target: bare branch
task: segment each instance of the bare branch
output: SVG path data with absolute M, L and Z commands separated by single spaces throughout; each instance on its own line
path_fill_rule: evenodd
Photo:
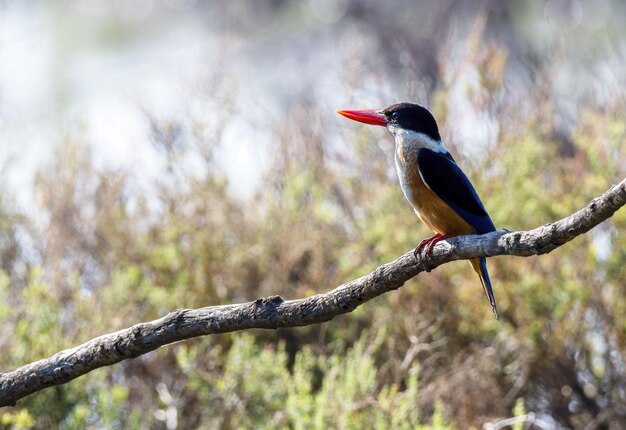
M 81 345 L 0 375 L 0 406 L 15 405 L 16 401 L 43 388 L 63 384 L 100 367 L 111 365 L 126 359 L 136 357 L 171 343 L 198 336 L 257 328 L 269 329 L 310 325 L 327 321 L 338 315 L 350 312 L 368 300 L 400 287 L 407 281 L 423 271 L 428 271 L 450 261 L 486 256 L 507 255 L 525 256 L 545 254 L 584 233 L 610 217 L 626 203 L 626 178 L 594 200 L 586 207 L 563 219 L 532 230 L 511 232 L 499 231 L 480 236 L 465 236 L 438 243 L 431 254 L 416 261 L 412 251 L 360 278 L 346 283 L 328 292 L 303 299 L 285 301 L 278 295 L 245 303 L 174 311 L 159 319 L 95 338 Z

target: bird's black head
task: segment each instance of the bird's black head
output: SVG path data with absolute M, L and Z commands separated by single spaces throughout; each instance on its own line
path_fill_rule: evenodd
M 423 134 L 427 136 L 435 142 L 440 142 L 441 140 L 437 124 L 433 116 L 427 109 L 420 105 L 406 102 L 400 102 L 381 110 L 372 109 L 356 110 L 339 110 L 336 112 L 352 120 L 368 124 L 388 127 L 390 131 L 401 129 L 408 130 Z
M 436 121 L 431 113 L 424 107 L 417 104 L 406 102 L 401 102 L 389 106 L 380 112 L 387 118 L 387 126 L 397 127 L 402 129 L 409 130 L 424 134 L 435 141 L 440 141 L 441 139 Z

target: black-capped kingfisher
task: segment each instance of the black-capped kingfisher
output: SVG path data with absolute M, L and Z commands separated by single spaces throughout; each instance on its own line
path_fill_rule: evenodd
M 395 165 L 401 187 L 406 198 L 420 219 L 435 235 L 422 241 L 415 249 L 415 258 L 425 246 L 428 255 L 435 244 L 444 239 L 460 235 L 488 233 L 497 230 L 473 186 L 446 148 L 440 136 L 438 126 L 432 114 L 424 106 L 405 102 L 395 104 L 381 110 L 370 109 L 362 110 L 340 110 L 336 112 L 352 120 L 372 125 L 385 126 L 393 135 L 395 142 Z M 479 276 L 485 293 L 488 298 L 494 314 L 498 317 L 497 307 L 488 272 L 485 258 L 468 260 Z

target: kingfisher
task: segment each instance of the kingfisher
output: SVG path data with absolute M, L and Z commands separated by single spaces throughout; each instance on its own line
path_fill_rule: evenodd
M 381 110 L 372 109 L 356 110 L 338 110 L 337 113 L 350 119 L 367 124 L 386 127 L 395 139 L 395 165 L 398 177 L 403 193 L 419 218 L 435 235 L 421 241 L 414 252 L 416 260 L 422 249 L 426 248 L 426 255 L 430 253 L 437 242 L 460 235 L 483 234 L 497 230 L 469 179 L 461 169 L 445 146 L 435 119 L 428 109 L 418 104 L 401 102 L 389 106 Z M 496 302 L 486 264 L 486 258 L 469 259 L 470 264 L 479 276 L 484 291 L 490 303 L 493 313 L 499 318 Z

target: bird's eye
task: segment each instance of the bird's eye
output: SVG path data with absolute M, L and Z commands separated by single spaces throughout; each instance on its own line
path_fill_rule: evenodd
M 399 116 L 399 113 L 396 111 L 394 111 L 391 115 L 391 116 L 393 120 L 397 120 Z

